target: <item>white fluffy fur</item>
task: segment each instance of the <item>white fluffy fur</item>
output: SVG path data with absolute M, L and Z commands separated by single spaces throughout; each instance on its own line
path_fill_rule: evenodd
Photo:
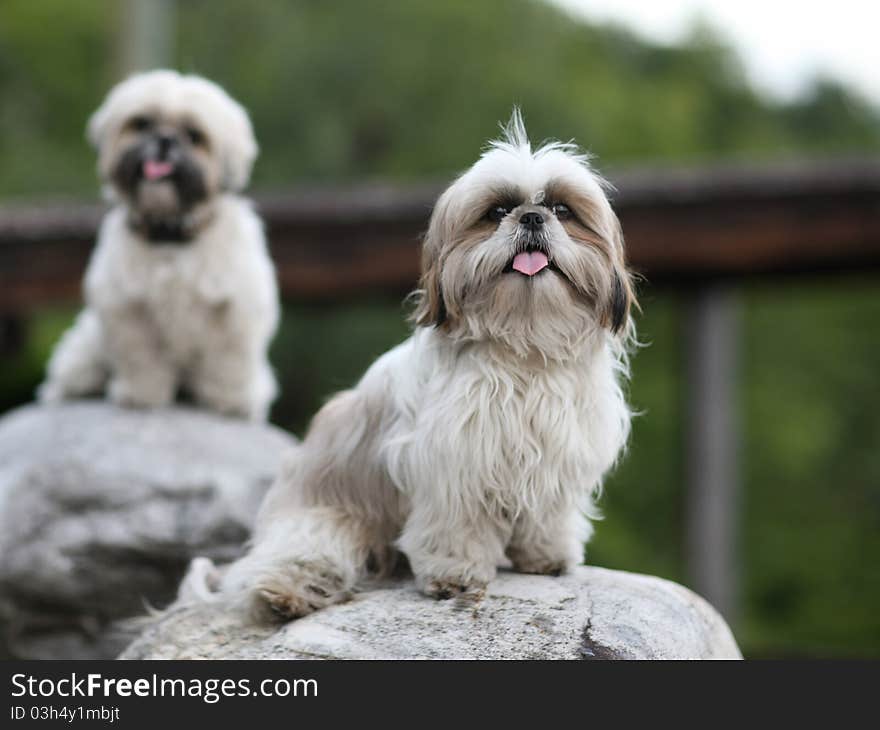
M 257 149 L 246 112 L 220 88 L 205 79 L 162 70 L 134 76 L 113 89 L 89 123 L 89 136 L 99 149 L 99 170 L 116 205 L 104 218 L 85 278 L 86 307 L 59 343 L 48 366 L 48 376 L 39 393 L 41 400 L 52 401 L 103 392 L 120 405 L 143 407 L 162 406 L 172 402 L 179 387 L 188 390 L 198 403 L 220 412 L 255 419 L 264 419 L 277 390 L 266 351 L 278 321 L 278 298 L 276 282 L 261 223 L 248 201 L 236 193 L 246 184 Z M 127 120 L 142 113 L 158 114 L 164 119 L 196 120 L 210 143 L 202 156 L 209 194 L 199 209 L 199 223 L 192 241 L 178 245 L 153 244 L 129 225 L 132 204 L 111 185 L 113 167 L 122 151 Z
M 290 455 L 286 467 L 261 508 L 250 552 L 226 571 L 218 595 L 256 609 L 257 614 L 295 617 L 345 598 L 371 566 L 389 568 L 398 550 L 407 556 L 420 588 L 432 596 L 478 595 L 506 560 L 523 573 L 558 573 L 580 562 L 602 477 L 614 463 L 628 438 L 630 415 L 620 384 L 626 373 L 625 340 L 633 333 L 627 310 L 625 327 L 615 333 L 602 324 L 609 283 L 622 264 L 622 242 L 600 181 L 571 146 L 553 144 L 533 152 L 517 114 L 498 142 L 438 200 L 425 244 L 424 288 L 442 281 L 447 320 L 418 325 L 412 337 L 377 360 L 354 389 L 338 394 L 318 413 L 303 444 Z M 544 272 L 531 279 L 502 270 L 515 251 L 516 221 L 507 219 L 495 228 L 480 222 L 495 188 L 514 186 L 523 191 L 522 209 L 534 209 L 550 180 L 565 184 L 580 200 L 569 200 L 601 235 L 594 246 L 573 240 L 547 211 L 550 253 L 562 273 Z M 420 310 L 426 317 L 432 292 L 422 290 Z

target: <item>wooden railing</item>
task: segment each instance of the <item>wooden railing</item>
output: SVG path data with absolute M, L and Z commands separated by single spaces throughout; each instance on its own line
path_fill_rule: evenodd
M 631 265 L 647 280 L 640 287 L 672 284 L 686 293 L 688 305 L 685 348 L 688 366 L 689 402 L 687 411 L 688 549 L 692 585 L 732 619 L 737 605 L 737 506 L 739 498 L 737 407 L 738 281 L 756 276 L 857 271 L 880 268 L 880 159 L 753 167 L 619 172 L 610 176 L 617 189 L 612 199 L 623 224 Z M 418 277 L 419 241 L 440 185 L 402 186 L 367 185 L 345 190 L 301 190 L 255 198 L 266 224 L 285 300 L 336 301 L 378 291 L 402 294 L 413 287 Z M 8 333 L 20 338 L 20 319 L 40 304 L 79 300 L 81 278 L 103 208 L 99 205 L 47 204 L 0 207 L 0 320 Z
M 611 175 L 617 189 L 613 200 L 624 228 L 631 265 L 652 283 L 700 284 L 711 278 L 811 271 L 854 270 L 880 266 L 880 160 L 799 164 L 754 168 L 634 171 Z M 419 240 L 440 185 L 406 186 L 367 185 L 343 190 L 302 190 L 256 197 L 257 205 L 266 222 L 284 297 L 289 300 L 333 300 L 378 290 L 404 292 L 417 280 Z M 102 205 L 56 204 L 0 206 L 0 313 L 23 311 L 44 303 L 78 300 L 81 278 L 102 211 Z

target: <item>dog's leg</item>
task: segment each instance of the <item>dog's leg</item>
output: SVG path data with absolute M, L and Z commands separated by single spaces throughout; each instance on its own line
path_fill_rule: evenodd
M 363 392 L 346 391 L 337 395 L 316 414 L 304 443 L 290 451 L 280 477 L 262 503 L 250 552 L 225 573 L 223 589 L 233 601 L 247 607 L 258 620 L 273 614 L 284 619 L 300 616 L 345 599 L 365 574 L 371 557 L 381 563 L 401 525 L 399 494 L 388 479 L 377 456 L 375 440 L 383 418 L 383 398 L 377 390 L 370 398 Z
M 273 370 L 264 354 L 259 360 L 252 374 L 249 390 L 250 398 L 249 418 L 253 420 L 264 421 L 268 418 L 270 407 L 278 393 L 278 385 Z
M 512 536 L 506 552 L 516 571 L 524 573 L 558 575 L 583 562 L 583 547 L 591 532 L 590 524 L 574 504 L 520 514 L 515 522 Z
M 266 421 L 270 404 L 278 391 L 274 376 L 264 354 L 256 353 L 253 346 L 224 339 L 218 342 L 212 342 L 203 350 L 197 366 L 190 378 L 189 385 L 198 403 L 218 412 L 257 421 Z
M 439 512 L 433 505 L 416 503 L 396 544 L 408 557 L 418 585 L 427 595 L 440 599 L 462 595 L 480 597 L 496 573 L 496 568 L 503 556 L 506 528 L 487 515 L 480 517 Z
M 109 396 L 116 404 L 128 407 L 159 407 L 169 405 L 174 399 L 177 383 L 176 369 L 164 352 L 157 329 L 142 306 L 133 305 L 103 314 L 102 323 L 105 332 L 113 373 L 109 389 Z
M 87 309 L 79 314 L 74 324 L 64 335 L 54 350 L 47 369 L 47 378 L 38 391 L 38 398 L 44 402 L 56 402 L 64 399 L 97 394 L 103 390 L 108 377 L 108 370 L 105 355 L 100 322 L 94 312 Z
M 300 507 L 270 514 L 271 522 L 262 525 L 255 537 L 253 548 L 245 557 L 230 566 L 223 578 L 222 591 L 232 596 L 258 621 L 285 620 L 300 617 L 326 606 L 346 600 L 361 577 L 369 555 L 369 540 L 363 522 L 333 507 Z

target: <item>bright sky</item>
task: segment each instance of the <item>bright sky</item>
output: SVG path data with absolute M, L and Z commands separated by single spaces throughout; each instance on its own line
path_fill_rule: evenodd
M 550 0 L 590 20 L 619 22 L 651 40 L 670 43 L 684 36 L 697 17 L 706 20 L 735 46 L 754 85 L 765 93 L 784 98 L 795 96 L 817 74 L 832 76 L 850 84 L 876 104 L 880 106 L 880 0 L 800 0 L 599 0 Z

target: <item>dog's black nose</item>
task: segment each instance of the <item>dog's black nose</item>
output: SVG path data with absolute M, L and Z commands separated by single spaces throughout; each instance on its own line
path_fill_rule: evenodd
M 158 148 L 158 155 L 160 159 L 164 158 L 175 144 L 177 140 L 173 135 L 165 134 L 161 134 L 157 136 L 156 141 Z
M 532 231 L 537 230 L 544 224 L 544 220 L 540 213 L 534 212 L 527 212 L 521 216 L 520 223 Z

